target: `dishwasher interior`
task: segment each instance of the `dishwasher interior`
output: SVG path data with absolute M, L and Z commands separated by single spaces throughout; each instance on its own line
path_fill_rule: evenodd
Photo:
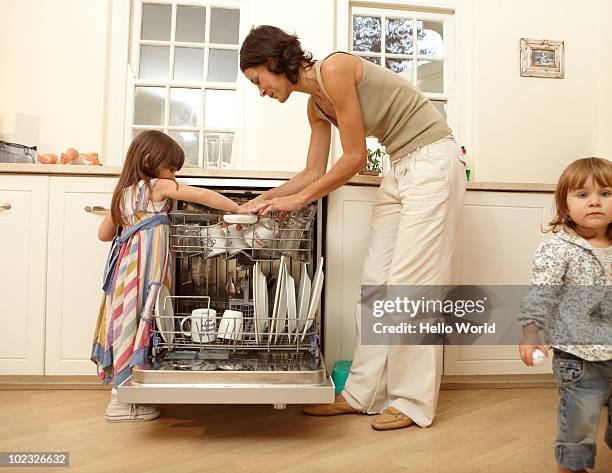
M 134 368 L 131 377 L 118 387 L 119 402 L 141 403 L 243 403 L 271 404 L 278 408 L 294 403 L 325 403 L 334 401 L 334 386 L 326 370 L 322 354 L 320 308 L 324 277 L 321 253 L 321 201 L 310 205 L 300 211 L 282 215 L 277 212 L 266 216 L 246 215 L 226 215 L 221 211 L 186 202 L 177 202 L 170 214 L 170 249 L 174 266 L 173 288 L 161 288 L 157 303 L 152 338 L 152 365 L 150 369 Z M 221 193 L 242 204 L 254 196 L 252 192 L 229 190 Z

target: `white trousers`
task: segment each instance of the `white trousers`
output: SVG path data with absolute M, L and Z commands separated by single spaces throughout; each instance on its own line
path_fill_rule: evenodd
M 459 151 L 455 139 L 448 137 L 418 149 L 395 162 L 381 184 L 372 209 L 370 241 L 363 268 L 362 285 L 451 285 L 451 259 L 457 243 L 466 184 L 464 164 L 458 159 Z M 421 427 L 429 426 L 434 420 L 443 365 L 443 345 L 361 345 L 360 303 L 355 310 L 357 328 L 357 340 L 352 366 L 342 395 L 353 408 L 370 413 L 379 413 L 390 406 L 397 408 Z

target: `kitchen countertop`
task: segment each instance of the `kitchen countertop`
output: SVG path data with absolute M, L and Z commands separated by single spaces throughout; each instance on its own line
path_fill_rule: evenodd
M 18 164 L 0 163 L 0 174 L 24 174 L 102 176 L 118 176 L 121 171 L 121 167 L 105 166 L 75 165 Z M 183 168 L 176 176 L 181 177 L 209 177 L 232 178 L 267 179 L 278 179 L 283 180 L 290 179 L 296 173 L 280 171 L 204 169 L 200 168 Z M 468 182 L 467 189 L 477 191 L 529 192 L 554 192 L 555 184 L 531 183 L 509 183 L 480 181 Z M 359 175 L 352 178 L 347 184 L 352 185 L 363 185 L 378 186 L 383 178 L 379 176 L 365 176 Z

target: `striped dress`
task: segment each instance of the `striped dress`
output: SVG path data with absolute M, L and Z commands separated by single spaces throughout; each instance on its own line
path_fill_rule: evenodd
M 149 363 L 151 333 L 154 322 L 154 307 L 161 284 L 171 287 L 172 269 L 172 259 L 169 253 L 169 226 L 164 224 L 158 224 L 149 228 L 144 228 L 135 232 L 118 249 L 118 257 L 108 292 L 104 294 L 95 330 L 91 359 L 97 366 L 99 376 L 106 385 L 112 382 L 117 386 L 130 376 L 132 367 Z M 170 209 L 168 201 L 152 202 L 149 191 L 144 181 L 140 181 L 137 185 L 126 190 L 124 197 L 124 216 L 128 224 L 124 231 L 146 219 L 168 213 Z M 157 178 L 149 181 L 152 189 L 157 182 Z

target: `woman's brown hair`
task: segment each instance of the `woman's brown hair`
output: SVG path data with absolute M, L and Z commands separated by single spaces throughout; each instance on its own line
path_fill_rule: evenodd
M 311 53 L 303 50 L 297 36 L 289 34 L 277 27 L 266 25 L 262 25 L 253 28 L 243 42 L 240 51 L 240 68 L 242 72 L 249 68 L 266 64 L 270 72 L 277 74 L 284 74 L 293 85 L 298 82 L 300 70 L 304 68 L 304 62 L 309 66 L 314 64 Z
M 577 227 L 575 222 L 570 217 L 567 204 L 567 197 L 568 193 L 574 190 L 582 188 L 587 181 L 592 178 L 600 187 L 612 187 L 612 163 L 605 159 L 594 157 L 590 157 L 577 160 L 572 163 L 565 169 L 560 177 L 555 189 L 555 207 L 556 215 L 549 224 L 553 233 L 560 231 L 564 227 L 569 228 L 582 237 L 588 238 L 590 236 L 581 234 Z M 608 237 L 612 238 L 612 224 L 609 224 L 607 230 Z
M 178 171 L 184 164 L 184 152 L 177 142 L 163 132 L 155 130 L 148 130 L 137 135 L 129 146 L 122 171 L 112 197 L 111 214 L 114 224 L 124 226 L 128 223 L 125 221 L 123 203 L 126 189 L 136 185 L 142 180 L 151 192 L 150 180 L 158 176 L 159 172 L 165 168 L 173 168 Z

